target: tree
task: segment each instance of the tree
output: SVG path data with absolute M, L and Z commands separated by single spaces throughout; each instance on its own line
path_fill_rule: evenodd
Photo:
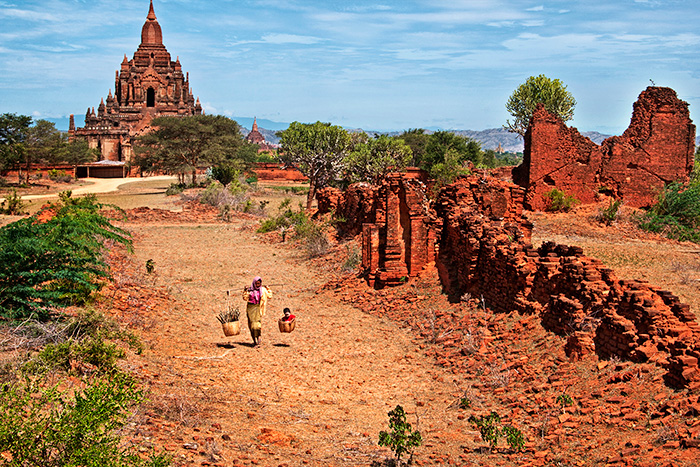
M 279 133 L 281 148 L 280 160 L 285 164 L 296 167 L 310 180 L 310 188 L 307 198 L 307 209 L 310 208 L 317 190 L 324 187 L 341 174 L 344 160 L 351 148 L 351 137 L 343 128 L 326 123 L 303 124 L 298 122 L 293 122 L 287 129 Z
M 64 162 L 73 165 L 77 165 L 96 161 L 98 159 L 100 152 L 98 148 L 90 148 L 87 140 L 80 138 L 76 138 L 72 140 L 67 140 L 67 138 L 63 136 L 63 144 L 60 152 L 53 155 L 55 157 L 51 162 L 55 163 Z
M 106 249 L 104 241 L 109 240 L 131 247 L 131 241 L 128 232 L 112 224 L 111 220 L 100 212 L 102 205 L 96 201 L 95 194 L 72 199 L 69 192 L 62 192 L 59 202 L 49 205 L 33 216 L 23 219 L 0 228 L 0 315 L 12 319 L 25 318 L 34 314 L 40 319 L 48 318 L 52 309 L 80 303 L 87 299 L 92 292 L 101 288 L 103 279 L 109 275 L 109 270 L 103 254 Z
M 567 87 L 558 79 L 550 79 L 543 75 L 531 76 L 513 92 L 506 104 L 506 109 L 514 118 L 514 122 L 508 121 L 504 128 L 511 132 L 517 133 L 524 137 L 536 107 L 540 103 L 544 104 L 546 110 L 565 121 L 572 120 L 576 102 L 572 94 L 567 91 Z
M 238 151 L 245 146 L 238 123 L 224 116 L 199 115 L 183 117 L 158 117 L 152 120 L 154 130 L 138 138 L 134 147 L 137 164 L 145 171 L 159 170 L 171 174 L 184 174 L 191 173 L 193 186 L 196 182 L 196 173 L 197 169 L 221 163 L 225 161 L 245 163 L 237 157 Z
M 380 136 L 357 143 L 344 161 L 346 175 L 351 182 L 368 181 L 377 185 L 390 171 L 401 171 L 405 169 L 411 160 L 411 148 L 402 140 L 389 137 L 385 135 Z
M 438 131 L 430 135 L 421 165 L 422 168 L 430 172 L 435 164 L 444 164 L 448 162 L 453 162 L 462 165 L 463 162 L 472 161 L 475 165 L 481 163 L 481 148 L 478 142 L 470 138 L 458 135 L 454 133 L 446 131 Z M 452 153 L 450 157 L 446 157 L 449 151 Z
M 26 141 L 28 134 L 29 128 L 32 123 L 32 118 L 28 116 L 6 113 L 0 116 L 0 169 L 9 169 L 18 166 L 23 159 L 26 149 Z M 21 182 L 21 171 L 19 175 Z
M 411 148 L 412 154 L 411 166 L 419 167 L 420 166 L 426 151 L 426 147 L 430 138 L 430 135 L 425 133 L 426 130 L 422 129 L 410 129 L 400 134 L 397 138 L 402 140 Z
M 26 147 L 23 160 L 26 172 L 26 182 L 29 183 L 30 172 L 32 163 L 45 163 L 55 159 L 61 153 L 62 147 L 65 143 L 60 133 L 55 127 L 55 123 L 41 119 L 35 121 L 33 126 L 28 128 L 27 135 L 25 143 Z

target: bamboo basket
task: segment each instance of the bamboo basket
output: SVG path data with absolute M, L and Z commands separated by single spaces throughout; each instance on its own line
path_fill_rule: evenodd
M 283 321 L 282 319 L 278 319 L 279 331 L 283 333 L 288 333 L 292 332 L 295 328 L 296 318 L 292 319 L 294 320 L 288 321 Z
M 240 321 L 234 321 L 230 322 L 226 322 L 222 323 L 222 328 L 225 336 L 231 336 L 240 334 Z

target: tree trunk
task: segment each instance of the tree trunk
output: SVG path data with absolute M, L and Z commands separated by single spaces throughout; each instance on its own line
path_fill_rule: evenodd
M 195 187 L 196 185 L 196 169 L 193 169 L 192 174 L 192 184 L 191 182 L 192 187 Z
M 309 191 L 307 197 L 307 204 L 306 208 L 307 210 L 311 209 L 312 204 L 316 194 L 316 184 L 315 184 L 312 179 L 310 182 L 310 186 Z

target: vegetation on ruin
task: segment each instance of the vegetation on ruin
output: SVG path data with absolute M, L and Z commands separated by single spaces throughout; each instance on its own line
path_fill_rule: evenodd
M 568 212 L 580 202 L 576 197 L 556 188 L 553 188 L 545 194 L 548 202 L 547 211 L 554 212 Z
M 531 76 L 513 92 L 506 104 L 506 108 L 513 117 L 513 121 L 508 120 L 504 126 L 506 130 L 525 136 L 531 118 L 538 104 L 544 104 L 545 109 L 552 114 L 557 116 L 565 122 L 573 118 L 576 101 L 565 85 L 558 79 L 551 79 L 542 74 L 538 76 Z
M 685 185 L 673 181 L 665 187 L 658 196 L 658 202 L 636 219 L 641 228 L 648 231 L 660 233 L 670 238 L 682 241 L 688 241 L 700 243 L 700 183 L 695 182 Z
M 279 133 L 281 146 L 280 161 L 296 168 L 310 180 L 310 187 L 307 199 L 307 210 L 311 206 L 317 190 L 329 185 L 342 174 L 344 166 L 344 160 L 352 148 L 352 141 L 350 136 L 342 127 L 320 122 L 305 124 L 293 121 L 287 129 Z
M 505 437 L 507 444 L 514 450 L 519 451 L 524 448 L 525 439 L 523 433 L 518 429 L 510 425 L 503 425 L 501 418 L 497 413 L 492 411 L 490 414 L 477 417 L 474 415 L 470 416 L 469 420 L 480 432 L 482 439 L 489 444 L 491 450 L 496 448 L 500 438 Z
M 0 290 L 0 316 L 13 319 L 21 319 L 33 316 L 43 320 L 48 319 L 53 309 L 86 302 L 94 292 L 100 289 L 109 273 L 103 254 L 106 249 L 106 241 L 131 246 L 129 233 L 111 223 L 111 219 L 101 212 L 103 205 L 97 202 L 94 194 L 73 199 L 70 192 L 62 192 L 59 201 L 49 204 L 36 214 L 0 228 L 0 282 L 3 286 Z
M 410 423 L 407 422 L 405 412 L 401 405 L 397 405 L 392 411 L 388 412 L 390 431 L 380 431 L 378 445 L 389 447 L 395 455 L 397 467 L 402 465 L 401 459 L 402 455 L 409 454 L 409 463 L 412 458 L 414 449 L 422 444 L 422 437 L 419 431 L 414 431 Z
M 601 208 L 596 216 L 596 220 L 607 225 L 611 225 L 615 221 L 618 219 L 619 214 L 619 210 L 622 204 L 622 200 L 610 199 L 607 207 Z
M 159 172 L 180 176 L 182 182 L 187 174 L 191 174 L 191 184 L 196 185 L 196 170 L 216 165 L 226 164 L 242 171 L 253 163 L 257 156 L 257 147 L 244 141 L 238 123 L 224 116 L 212 115 L 199 115 L 184 117 L 158 117 L 152 120 L 154 130 L 138 138 L 134 147 L 135 154 L 133 163 L 140 167 L 142 173 Z

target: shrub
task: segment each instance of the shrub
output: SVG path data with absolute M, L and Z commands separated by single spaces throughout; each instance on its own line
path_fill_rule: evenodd
M 17 193 L 14 188 L 11 193 L 0 204 L 0 214 L 15 215 L 20 215 L 24 213 L 23 210 L 25 205 L 21 197 Z
M 63 183 L 70 183 L 74 178 L 64 170 L 56 169 L 50 169 L 47 174 L 50 180 Z
M 473 415 L 469 417 L 469 422 L 479 429 L 482 439 L 489 444 L 491 450 L 495 449 L 498 443 L 499 438 L 505 436 L 508 444 L 514 449 L 518 451 L 523 449 L 524 445 L 524 436 L 521 431 L 509 425 L 501 426 L 501 418 L 497 413 L 492 411 L 489 415 L 482 415 L 478 418 Z
M 612 224 L 618 217 L 618 212 L 622 202 L 621 200 L 615 200 L 611 199 L 607 208 L 602 208 L 596 216 L 596 220 L 605 224 L 608 225 Z
M 419 431 L 413 431 L 410 423 L 406 422 L 406 414 L 401 406 L 397 405 L 392 411 L 388 412 L 390 432 L 380 431 L 378 445 L 388 447 L 394 452 L 397 465 L 401 466 L 401 456 L 406 453 L 412 458 L 414 449 L 422 444 L 422 438 Z
M 109 276 L 109 268 L 103 256 L 106 239 L 132 247 L 128 232 L 114 225 L 99 211 L 103 206 L 97 202 L 94 195 L 71 199 L 70 192 L 62 192 L 59 202 L 50 204 L 35 215 L 0 228 L 0 286 L 0 315 L 12 319 L 24 318 L 34 315 L 40 319 L 46 320 L 54 308 L 85 303 L 93 292 L 101 289 L 103 279 Z
M 353 271 L 360 265 L 361 261 L 361 256 L 359 248 L 355 246 L 346 245 L 346 252 L 347 256 L 341 268 L 342 272 L 348 272 Z
M 186 187 L 186 185 L 182 183 L 171 183 L 170 185 L 165 192 L 166 196 L 171 196 L 179 194 L 183 192 Z
M 700 244 L 700 184 L 692 183 L 687 186 L 675 182 L 666 186 L 659 196 L 657 203 L 637 219 L 639 227 L 645 230 L 664 234 L 668 237 L 682 241 L 691 241 Z
M 233 181 L 237 179 L 240 175 L 240 171 L 236 168 L 231 165 L 223 164 L 211 168 L 211 178 L 221 183 L 222 185 L 227 186 Z
M 574 195 L 567 195 L 564 191 L 554 188 L 545 194 L 545 196 L 548 200 L 548 204 L 547 211 L 556 212 L 569 212 L 575 205 L 579 204 L 579 200 Z
M 3 448 L 6 465 L 17 466 L 99 466 L 110 467 L 135 466 L 165 466 L 170 464 L 166 456 L 154 456 L 148 461 L 142 461 L 136 454 L 121 446 L 117 431 L 126 424 L 130 410 L 144 398 L 132 378 L 122 374 L 115 374 L 95 381 L 83 389 L 76 390 L 73 394 L 59 391 L 57 387 L 41 388 L 40 383 L 25 379 L 5 385 L 0 404 L 0 444 Z

